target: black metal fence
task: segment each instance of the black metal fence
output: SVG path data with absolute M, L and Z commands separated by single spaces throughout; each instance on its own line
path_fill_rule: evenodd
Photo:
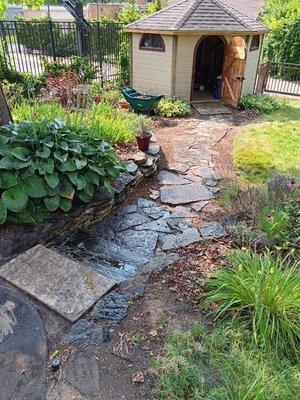
M 31 21 L 0 21 L 0 48 L 6 63 L 19 72 L 29 72 L 35 75 L 39 75 L 43 72 L 45 62 L 50 62 L 55 61 L 61 64 L 70 64 L 72 56 L 83 56 L 88 57 L 91 63 L 97 72 L 97 79 L 104 82 L 118 80 L 124 71 L 124 57 L 129 59 L 129 36 L 123 32 L 121 24 L 115 23 L 107 23 L 93 22 L 89 28 L 75 22 Z
M 299 96 L 300 96 L 300 64 L 290 63 L 285 63 L 269 61 L 262 65 L 259 72 L 257 82 L 257 93 L 266 92 Z

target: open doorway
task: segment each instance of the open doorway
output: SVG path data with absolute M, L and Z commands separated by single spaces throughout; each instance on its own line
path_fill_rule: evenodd
M 194 58 L 194 69 L 192 85 L 191 101 L 202 101 L 217 100 L 220 98 L 221 86 L 221 77 L 226 48 L 225 41 L 221 37 L 213 35 L 214 36 L 207 36 L 201 39 L 196 46 Z

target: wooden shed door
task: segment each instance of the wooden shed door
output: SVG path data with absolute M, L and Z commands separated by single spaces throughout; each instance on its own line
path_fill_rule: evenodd
M 224 62 L 224 66 L 222 74 L 222 93 L 221 100 L 228 105 L 236 108 L 240 99 L 243 82 L 246 63 L 246 44 L 243 38 L 239 37 L 234 37 L 229 44 L 227 52 L 225 56 Z

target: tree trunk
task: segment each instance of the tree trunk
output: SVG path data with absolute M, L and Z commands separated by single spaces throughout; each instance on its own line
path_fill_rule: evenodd
M 6 101 L 2 88 L 1 83 L 0 85 L 0 126 L 3 125 L 7 124 L 8 122 L 12 121 L 11 113 Z

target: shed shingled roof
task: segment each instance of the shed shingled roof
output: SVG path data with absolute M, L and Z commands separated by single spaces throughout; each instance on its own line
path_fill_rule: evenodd
M 243 33 L 260 32 L 269 32 L 266 27 L 220 0 L 181 0 L 168 7 L 143 19 L 133 22 L 125 27 L 125 31 L 140 31 L 179 32 L 239 32 Z

